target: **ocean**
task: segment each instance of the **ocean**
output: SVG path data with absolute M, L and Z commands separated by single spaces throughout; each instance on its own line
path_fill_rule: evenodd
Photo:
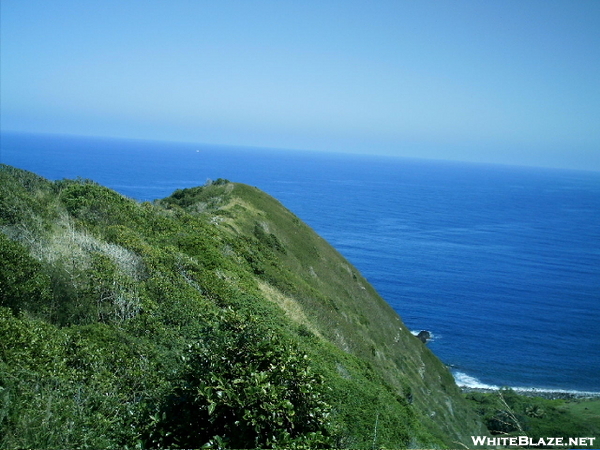
M 204 184 L 209 179 L 223 178 L 256 186 L 277 198 L 342 253 L 363 274 L 413 331 L 429 330 L 434 338 L 427 345 L 451 368 L 459 384 L 472 387 L 503 387 L 598 392 L 600 387 L 600 173 L 373 156 L 114 139 L 2 133 L 0 144 L 0 162 L 38 173 L 51 180 L 80 177 L 92 179 L 140 202 L 165 197 L 176 189 Z

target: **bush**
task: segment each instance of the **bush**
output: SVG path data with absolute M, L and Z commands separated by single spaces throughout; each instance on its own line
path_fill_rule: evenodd
M 60 198 L 69 213 L 93 226 L 99 227 L 118 224 L 133 219 L 133 214 L 135 207 L 135 202 L 107 188 L 86 180 L 81 180 L 78 182 L 67 182 L 57 183 L 62 189 L 60 192 Z
M 40 313 L 48 308 L 50 303 L 50 279 L 42 270 L 41 264 L 30 255 L 27 249 L 20 244 L 7 238 L 4 234 L 0 233 L 0 269 L 0 306 L 10 307 L 15 313 L 23 310 Z
M 311 371 L 306 356 L 289 343 L 250 320 L 244 320 L 227 309 L 218 324 L 203 331 L 200 341 L 189 346 L 185 381 L 168 400 L 165 404 L 153 438 L 154 442 L 169 446 L 198 447 L 203 445 L 224 446 L 235 448 L 325 447 L 329 445 L 328 419 L 329 407 L 322 399 L 323 379 Z

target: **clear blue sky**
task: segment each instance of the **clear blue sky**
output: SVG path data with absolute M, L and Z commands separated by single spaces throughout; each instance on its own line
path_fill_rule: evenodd
M 151 0 L 1 0 L 1 130 L 62 133 L 298 149 L 343 151 L 600 170 L 600 0 L 355 1 Z

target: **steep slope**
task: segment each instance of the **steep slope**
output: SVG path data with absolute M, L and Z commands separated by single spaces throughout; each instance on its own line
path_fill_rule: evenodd
M 229 446 L 234 447 L 426 447 L 470 445 L 469 436 L 486 432 L 468 407 L 443 364 L 405 328 L 400 319 L 364 279 L 343 257 L 273 198 L 252 187 L 219 180 L 207 186 L 181 190 L 158 202 L 140 204 L 87 180 L 49 182 L 33 174 L 6 166 L 0 166 L 0 348 L 0 447 L 60 448 L 88 446 L 99 448 Z
M 261 275 L 263 291 L 267 298 L 279 305 L 292 320 L 304 325 L 345 352 L 368 362 L 396 392 L 415 406 L 422 424 L 438 437 L 446 440 L 451 437 L 450 446 L 458 442 L 471 443 L 469 436 L 485 434 L 485 430 L 462 397 L 449 371 L 422 342 L 412 335 L 395 312 L 352 265 L 324 240 L 276 200 L 256 188 L 239 183 L 187 190 L 187 199 L 183 206 L 190 211 L 204 210 L 212 222 L 235 235 L 253 235 L 266 246 L 270 246 L 276 254 L 276 261 L 270 269 Z M 194 194 L 208 197 L 213 204 L 210 210 L 206 209 L 206 199 L 194 199 Z M 174 197 L 164 200 L 168 204 L 178 203 Z M 338 367 L 340 374 L 346 373 L 341 363 Z

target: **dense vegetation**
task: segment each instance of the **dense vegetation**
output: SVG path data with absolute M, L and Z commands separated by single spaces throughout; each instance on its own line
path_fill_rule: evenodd
M 0 448 L 83 448 L 298 447 L 455 447 L 460 443 L 470 444 L 469 436 L 486 434 L 486 430 L 460 393 L 448 371 L 430 351 L 406 329 L 399 318 L 349 263 L 281 204 L 255 188 L 219 179 L 202 187 L 179 190 L 165 200 L 140 204 L 89 180 L 50 181 L 12 167 L 0 166 Z

